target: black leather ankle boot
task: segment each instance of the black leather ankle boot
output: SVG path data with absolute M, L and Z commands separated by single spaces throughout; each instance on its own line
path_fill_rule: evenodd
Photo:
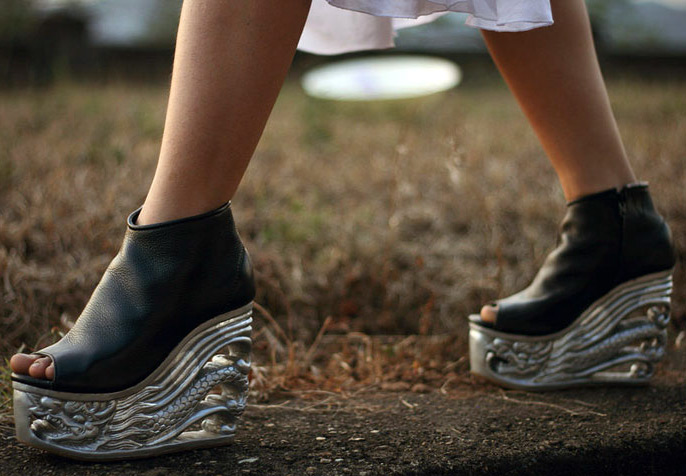
M 626 344 L 599 358 L 592 353 L 601 350 L 592 346 L 620 336 L 632 343 L 643 340 L 641 332 L 623 333 L 633 318 L 631 314 L 636 308 L 651 304 L 653 314 L 661 316 L 658 322 L 651 318 L 649 340 L 662 333 L 667 315 L 671 288 L 671 271 L 676 261 L 669 228 L 654 207 L 646 184 L 631 184 L 619 190 L 613 189 L 583 197 L 568 204 L 566 215 L 562 223 L 557 247 L 547 258 L 531 284 L 525 290 L 497 302 L 498 308 L 496 323 L 484 322 L 479 315 L 471 316 L 471 356 L 473 370 L 502 384 L 520 388 L 558 387 L 598 381 L 633 381 L 629 371 L 617 370 L 621 363 L 651 362 L 651 370 L 655 355 L 663 351 L 654 349 L 650 358 L 631 351 Z M 538 367 L 542 360 L 550 359 L 553 354 L 562 360 L 562 341 L 570 345 L 570 333 L 578 332 L 574 345 L 566 349 L 570 352 L 584 352 L 584 364 L 566 366 L 564 375 L 557 369 L 551 377 Z M 635 371 L 636 379 L 645 381 L 645 372 Z M 615 376 L 601 372 L 614 367 Z M 585 377 L 580 376 L 580 371 L 589 372 Z M 602 314 L 604 319 L 593 320 Z
M 218 209 L 199 215 L 152 225 L 136 225 L 139 209 L 131 214 L 122 247 L 109 266 L 75 325 L 59 342 L 36 353 L 52 358 L 56 374 L 52 381 L 14 374 L 15 409 L 19 439 L 54 452 L 83 459 L 113 459 L 155 454 L 176 449 L 214 444 L 232 435 L 231 425 L 222 425 L 216 421 L 235 419 L 244 406 L 249 365 L 251 308 L 255 290 L 250 259 L 236 231 L 230 207 L 229 202 Z M 207 420 L 204 438 L 178 436 L 191 424 L 199 419 L 198 408 Z M 224 399 L 207 394 L 215 385 L 225 385 Z M 226 356 L 211 359 L 220 349 L 228 349 Z M 212 406 L 211 398 L 222 400 L 221 404 Z

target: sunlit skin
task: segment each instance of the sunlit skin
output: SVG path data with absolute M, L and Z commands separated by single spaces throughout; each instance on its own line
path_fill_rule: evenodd
M 243 0 L 228 2 L 222 0 L 185 1 L 181 16 L 170 96 L 159 162 L 151 187 L 138 220 L 138 224 L 149 224 L 201 213 L 215 208 L 233 197 L 261 135 L 289 67 L 309 9 L 310 0 L 297 0 L 280 9 L 278 2 Z M 555 169 L 567 200 L 635 181 L 620 138 L 597 62 L 584 0 L 551 0 L 555 25 L 522 33 L 483 32 L 491 54 L 531 123 Z M 17 353 L 9 362 L 14 372 L 38 378 L 54 378 L 54 367 L 49 358 Z M 493 321 L 498 310 L 485 305 L 481 312 L 483 319 Z

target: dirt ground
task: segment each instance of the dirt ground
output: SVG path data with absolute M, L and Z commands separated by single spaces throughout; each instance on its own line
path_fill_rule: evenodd
M 60 475 L 131 475 L 152 476 L 277 474 L 281 475 L 480 474 L 554 474 L 558 476 L 583 474 L 654 475 L 684 474 L 686 459 L 686 390 L 683 375 L 663 375 L 650 386 L 639 388 L 591 388 L 539 394 L 501 390 L 488 386 L 477 387 L 458 394 L 377 392 L 363 393 L 351 398 L 325 397 L 315 402 L 295 401 L 249 407 L 233 443 L 226 447 L 128 462 L 101 464 L 74 462 L 19 445 L 9 433 L 4 433 L 0 459 L 0 474 L 5 476 Z

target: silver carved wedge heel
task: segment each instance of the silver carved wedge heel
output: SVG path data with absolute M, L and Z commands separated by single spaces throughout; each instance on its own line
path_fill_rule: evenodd
M 672 284 L 671 271 L 647 276 L 630 281 L 618 287 L 596 302 L 566 329 L 548 336 L 529 336 L 504 333 L 470 322 L 470 359 L 473 372 L 505 387 L 528 390 L 549 390 L 589 384 L 646 384 L 653 375 L 656 363 L 664 356 L 666 346 Z
M 229 204 L 205 214 L 155 225 L 141 226 L 135 224 L 138 210 L 129 217 L 129 225 L 122 248 L 109 267 L 72 330 L 59 342 L 36 353 L 51 357 L 55 365 L 55 378 L 51 381 L 13 374 L 15 423 L 18 439 L 32 446 L 75 459 L 103 461 L 143 457 L 183 450 L 227 444 L 234 435 L 237 420 L 244 410 L 248 393 L 248 374 L 250 369 L 252 306 L 254 286 L 249 258 L 235 230 Z
M 647 384 L 654 374 L 655 364 L 661 360 L 666 350 L 674 260 L 674 252 L 668 227 L 654 209 L 646 184 L 635 184 L 619 190 L 611 190 L 588 196 L 568 204 L 567 214 L 562 224 L 559 245 L 548 257 L 531 285 L 521 292 L 497 302 L 498 308 L 496 323 L 483 322 L 478 315 L 470 316 L 470 360 L 472 372 L 505 387 L 526 390 L 547 390 L 598 384 Z
M 98 394 L 60 392 L 37 388 L 18 382 L 14 382 L 14 406 L 17 436 L 19 440 L 35 447 L 66 456 L 87 460 L 102 460 L 141 457 L 194 448 L 221 445 L 234 436 L 236 422 L 246 406 L 251 345 L 251 305 L 243 309 L 220 316 L 194 330 L 149 378 L 130 389 L 118 392 Z M 188 429 L 200 422 L 200 428 L 194 432 Z M 218 386 L 222 393 L 210 394 Z

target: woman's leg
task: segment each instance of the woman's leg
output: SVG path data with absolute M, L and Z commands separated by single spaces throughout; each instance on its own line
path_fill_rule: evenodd
M 173 78 L 159 164 L 139 220 L 142 224 L 152 223 L 195 214 L 217 207 L 233 196 L 256 147 L 291 62 L 309 10 L 310 0 L 281 3 L 264 0 L 185 0 L 178 36 Z
M 501 33 L 482 31 L 490 53 L 533 127 L 557 173 L 567 200 L 573 200 L 585 195 L 635 182 L 635 177 L 628 161 L 610 105 L 593 44 L 589 19 L 584 0 L 552 0 L 554 26 L 517 33 Z M 497 306 L 486 305 L 481 312 L 482 320 L 494 322 L 497 312 Z
M 138 224 L 149 224 L 198 214 L 215 208 L 232 198 L 256 147 L 290 64 L 309 10 L 310 0 L 300 0 L 282 3 L 265 0 L 185 0 L 180 21 L 169 102 L 159 162 L 151 187 L 138 220 Z M 49 358 L 17 354 L 11 360 L 12 371 L 38 378 L 53 379 L 54 369 Z

